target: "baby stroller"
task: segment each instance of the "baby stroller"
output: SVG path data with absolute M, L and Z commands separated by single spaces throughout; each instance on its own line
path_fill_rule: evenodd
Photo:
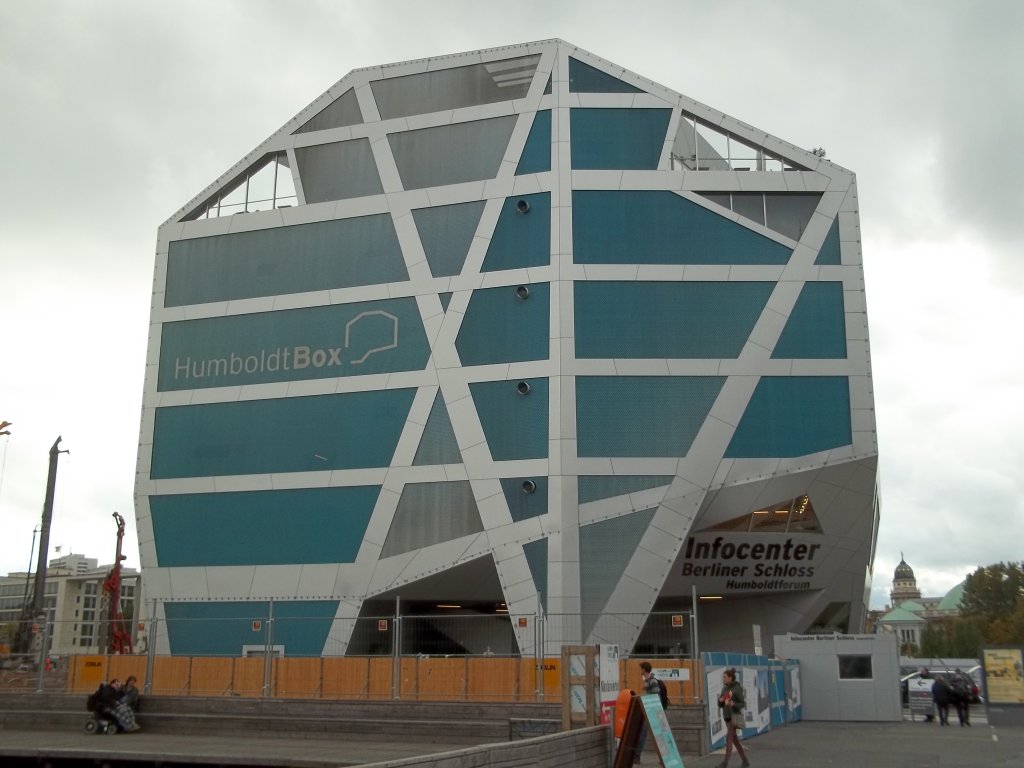
M 86 733 L 93 734 L 116 734 L 120 728 L 114 716 L 113 711 L 117 704 L 117 694 L 115 688 L 102 682 L 98 689 L 87 698 L 86 707 L 90 714 L 83 726 Z

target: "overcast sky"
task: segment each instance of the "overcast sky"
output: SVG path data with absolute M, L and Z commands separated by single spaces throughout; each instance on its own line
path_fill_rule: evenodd
M 133 492 L 157 227 L 349 71 L 355 68 L 558 37 L 805 149 L 823 146 L 830 160 L 857 173 L 879 441 L 882 515 L 871 606 L 884 605 L 902 551 L 926 596 L 943 594 L 977 566 L 1024 557 L 1024 363 L 1019 331 L 1024 325 L 1024 155 L 1019 145 L 1024 134 L 1024 4 L 1017 0 L 900 2 L 815 0 L 667 2 L 482 2 L 282 2 L 259 0 L 183 2 L 0 0 L 0 291 L 0 420 L 12 421 L 11 436 L 0 438 L 0 573 L 25 570 L 43 505 L 50 445 L 63 436 L 50 546 L 113 562 L 116 510 L 128 520 L 127 565 L 138 567 Z

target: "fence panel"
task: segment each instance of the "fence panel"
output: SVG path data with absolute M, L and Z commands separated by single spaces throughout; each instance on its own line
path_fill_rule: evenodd
M 214 697 L 219 696 L 231 696 L 234 692 L 234 659 L 219 657 L 197 657 L 192 660 L 188 694 L 193 695 Z
M 255 698 L 262 697 L 264 693 L 265 659 L 261 657 L 234 658 L 234 683 L 232 693 L 237 696 Z M 273 678 L 265 684 L 273 691 Z
M 520 689 L 520 659 L 499 658 L 467 658 L 467 676 L 466 699 L 476 701 L 522 701 Z
M 320 698 L 322 691 L 322 658 L 279 658 L 274 660 L 275 676 L 274 695 L 283 698 Z
M 154 659 L 153 672 L 153 678 L 148 693 L 155 695 L 181 696 L 190 694 L 190 680 L 192 661 L 192 657 L 183 657 L 161 656 Z
M 367 657 L 330 657 L 322 659 L 322 697 L 329 699 L 340 699 L 369 698 L 370 668 L 371 659 Z M 390 679 L 387 686 L 390 690 Z

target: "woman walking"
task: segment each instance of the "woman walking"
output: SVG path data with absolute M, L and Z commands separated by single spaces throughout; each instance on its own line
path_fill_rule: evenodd
M 718 705 L 721 709 L 727 727 L 726 740 L 726 750 L 724 759 L 716 768 L 727 768 L 733 746 L 742 760 L 741 767 L 745 768 L 750 765 L 736 730 L 742 727 L 742 714 L 745 707 L 745 698 L 743 688 L 737 681 L 735 668 L 728 668 L 722 674 L 723 687 L 718 699 Z

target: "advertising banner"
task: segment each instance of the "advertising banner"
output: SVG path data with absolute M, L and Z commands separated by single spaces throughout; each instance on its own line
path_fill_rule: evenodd
M 599 648 L 599 696 L 600 724 L 608 724 L 614 722 L 616 701 L 620 691 L 619 656 L 619 645 L 601 644 Z
M 1024 669 L 1022 648 L 984 648 L 983 653 L 983 663 L 986 680 L 987 699 L 989 703 L 1000 704 L 1024 704 Z

